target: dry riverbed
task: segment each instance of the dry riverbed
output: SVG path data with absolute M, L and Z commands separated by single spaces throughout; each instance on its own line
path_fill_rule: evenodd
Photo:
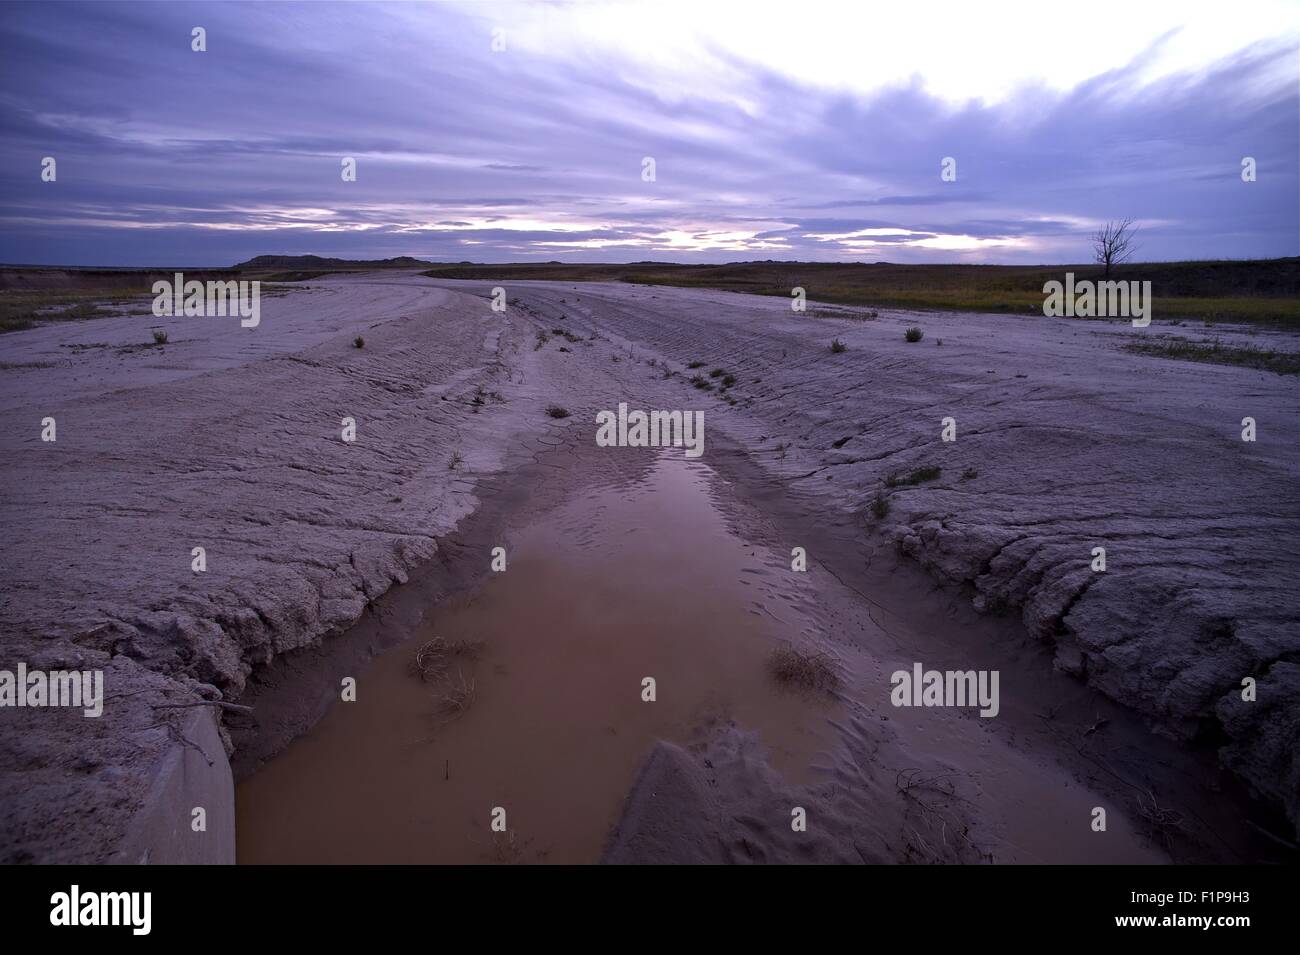
M 1257 861 L 1282 850 L 1300 816 L 1300 582 L 1296 378 L 1248 368 L 1178 361 L 1125 348 L 1142 330 L 1116 324 L 1027 317 L 823 309 L 797 316 L 780 300 L 718 292 L 599 284 L 511 283 L 506 314 L 489 309 L 490 284 L 374 273 L 326 278 L 265 301 L 257 330 L 227 319 L 165 319 L 166 345 L 148 344 L 157 319 L 123 316 L 31 329 L 2 337 L 4 666 L 103 669 L 107 700 L 100 720 L 53 709 L 0 709 L 0 851 L 8 861 L 96 861 L 139 856 L 142 807 L 156 801 L 160 765 L 197 747 L 201 767 L 234 764 L 240 860 L 663 861 Z M 706 453 L 595 447 L 595 414 L 623 402 L 635 408 L 703 410 Z M 913 666 L 1000 671 L 1001 712 L 892 707 L 889 674 Z M 831 662 L 837 686 L 801 692 L 772 677 L 772 654 L 784 646 Z M 432 684 L 410 670 L 416 651 L 435 639 L 465 641 L 476 649 Z M 1287 352 L 1300 346 L 1282 333 L 1216 328 L 1215 337 Z M 220 742 L 191 739 L 196 712 L 220 716 Z M 1201 337 L 1203 329 L 1155 325 L 1150 334 Z M 506 546 L 509 570 L 489 571 L 492 547 Z M 506 808 L 508 832 L 489 830 L 492 808 Z M 1091 831 L 1093 808 L 1108 808 L 1107 832 Z M 793 547 L 808 552 L 808 572 L 790 570 Z M 57 442 L 40 441 L 43 418 L 57 419 Z M 356 679 L 357 702 L 340 702 L 342 679 Z M 1257 701 L 1240 700 L 1244 677 L 1258 681 Z M 357 441 L 340 440 L 342 418 L 356 420 Z M 792 808 L 807 812 L 807 832 L 791 830 Z M 643 677 L 656 677 L 658 699 L 642 700 Z M 1257 441 L 1240 440 L 1245 416 L 1256 419 Z M 1107 549 L 1106 572 L 1090 569 L 1096 546 Z M 192 570 L 192 548 L 204 547 L 206 571 Z

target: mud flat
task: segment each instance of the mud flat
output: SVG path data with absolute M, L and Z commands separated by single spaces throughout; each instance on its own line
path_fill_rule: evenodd
M 703 395 L 718 410 L 708 419 L 745 449 L 774 480 L 825 499 L 824 507 L 859 517 L 866 532 L 883 536 L 942 580 L 965 584 L 979 609 L 1018 616 L 1030 634 L 1054 650 L 1054 664 L 1146 716 L 1160 732 L 1213 747 L 1222 763 L 1283 812 L 1294 828 L 1300 821 L 1300 557 L 1291 543 L 1300 529 L 1300 424 L 1296 377 L 1223 365 L 1177 361 L 1126 351 L 1123 346 L 1157 336 L 1289 352 L 1300 349 L 1296 335 L 1278 331 L 1154 323 L 1144 330 L 1124 323 L 949 313 L 917 313 L 826 308 L 795 315 L 787 302 L 719 292 L 601 284 L 512 283 L 510 289 L 547 319 L 561 313 L 580 328 L 594 327 L 616 345 L 685 379 L 722 367 L 737 380 L 724 402 L 717 387 Z M 1107 551 L 1107 571 L 1093 572 L 1089 557 L 1099 545 Z M 944 418 L 954 419 L 957 441 L 942 441 Z M 1242 441 L 1243 418 L 1256 423 L 1256 441 Z M 1247 677 L 1258 685 L 1255 703 L 1241 699 Z M 940 468 L 937 479 L 907 483 L 925 468 Z M 906 342 L 904 330 L 921 327 L 923 340 Z
M 1264 799 L 1254 822 L 1278 830 L 1266 805 L 1297 821 L 1298 526 L 1295 379 L 1231 367 L 1174 362 L 1119 350 L 1130 329 L 1101 323 L 994 316 L 881 314 L 874 320 L 796 315 L 773 299 L 689 290 L 512 282 L 505 316 L 488 308 L 489 286 L 375 273 L 328 278 L 264 302 L 258 330 L 224 319 L 166 319 L 167 345 L 147 345 L 155 319 L 115 318 L 31 329 L 1 339 L 5 663 L 104 669 L 108 702 L 99 721 L 51 709 L 3 709 L 0 853 L 9 861 L 104 861 L 142 843 L 134 827 L 178 749 L 191 749 L 194 710 L 214 711 L 224 746 L 198 746 L 217 783 L 232 755 L 243 805 L 273 805 L 287 786 L 258 782 L 314 747 L 336 763 L 356 725 L 334 727 L 352 705 L 336 703 L 343 675 L 380 688 L 378 699 L 431 701 L 398 665 L 432 621 L 456 619 L 484 630 L 483 698 L 429 747 L 473 768 L 472 729 L 507 740 L 511 674 L 494 674 L 492 656 L 524 668 L 531 648 L 499 623 L 525 613 L 486 576 L 488 541 L 550 529 L 523 516 L 607 491 L 627 466 L 646 468 L 656 452 L 593 447 L 594 413 L 618 406 L 705 410 L 708 480 L 734 483 L 736 504 L 712 495 L 739 540 L 762 545 L 768 574 L 793 545 L 809 548 L 811 588 L 777 630 L 835 655 L 846 677 L 840 695 L 780 721 L 817 744 L 799 748 L 760 725 L 769 686 L 753 682 L 717 720 L 689 719 L 665 707 L 664 724 L 637 724 L 593 784 L 585 824 L 518 820 L 530 850 L 622 861 L 681 858 L 993 861 L 1061 858 L 1256 860 L 1274 843 L 1253 841 L 1249 810 L 1216 759 Z M 918 660 L 938 666 L 1003 668 L 1003 713 L 996 719 L 889 707 L 889 673 Z M 792 797 L 828 824 L 798 841 L 788 824 Z M 280 852 L 254 817 L 240 855 Z M 1087 809 L 1114 806 L 1107 838 L 1088 841 Z M 749 670 L 779 633 L 746 627 Z M 546 726 L 591 725 L 577 700 L 572 710 L 548 711 Z M 471 808 L 467 789 L 442 805 L 458 825 Z M 933 465 L 940 476 L 918 484 L 885 481 Z M 483 618 L 455 602 L 482 585 Z M 1017 831 L 1013 806 L 1048 806 Z M 1107 547 L 1107 572 L 1090 571 L 1092 547 Z M 1258 680 L 1258 702 L 1240 702 L 1242 678 Z M 58 420 L 58 442 L 40 441 L 42 418 Z M 1258 441 L 1240 441 L 1242 417 L 1258 421 Z M 956 418 L 957 441 L 940 442 L 941 418 Z M 340 440 L 342 418 L 356 419 L 357 441 Z M 623 778 L 632 784 L 625 805 L 609 805 Z M 205 548 L 207 571 L 191 569 L 196 546 Z M 910 324 L 926 329 L 921 343 L 903 342 Z M 1180 742 L 1153 737 L 1144 719 Z M 228 826 L 210 838 L 234 846 Z

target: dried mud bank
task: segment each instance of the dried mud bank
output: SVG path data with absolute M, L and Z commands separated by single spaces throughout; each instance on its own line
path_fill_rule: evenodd
M 3 599 L 0 603 L 6 665 L 104 670 L 105 712 L 98 720 L 58 708 L 0 710 L 3 823 L 0 850 L 8 861 L 103 861 L 116 856 L 175 749 L 197 745 L 185 732 L 195 707 L 238 700 L 253 669 L 294 648 L 311 646 L 350 627 L 372 600 L 435 555 L 440 539 L 475 507 L 475 476 L 500 468 L 522 400 L 508 410 L 510 354 L 521 347 L 508 321 L 470 300 L 414 282 L 375 280 L 321 285 L 264 301 L 261 327 L 242 329 L 237 318 L 164 319 L 170 341 L 163 347 L 144 346 L 157 319 L 119 318 L 51 326 L 5 336 L 0 388 L 4 411 Z M 203 756 L 219 779 L 227 754 L 207 748 Z M 41 420 L 55 418 L 57 441 L 40 441 Z M 356 442 L 341 440 L 344 417 L 356 421 Z M 194 547 L 203 547 L 206 572 L 193 571 Z M 209 831 L 210 838 L 233 846 L 232 834 Z
M 1031 634 L 1054 647 L 1056 665 L 1148 717 L 1157 730 L 1216 748 L 1220 761 L 1300 828 L 1300 550 L 1300 425 L 1297 378 L 1225 365 L 1170 360 L 1124 351 L 1123 345 L 1158 335 L 1296 352 L 1300 341 L 1286 333 L 1241 328 L 1131 324 L 1015 316 L 884 311 L 865 319 L 862 310 L 817 307 L 796 315 L 785 301 L 720 292 L 606 284 L 520 283 L 508 287 L 544 324 L 558 322 L 583 335 L 597 333 L 652 376 L 666 371 L 684 385 L 697 375 L 713 390 L 694 389 L 711 433 L 723 432 L 787 486 L 807 491 L 859 519 L 864 534 L 880 533 L 941 578 L 966 584 L 981 611 L 1017 614 Z M 710 372 L 720 367 L 736 381 L 724 392 Z M 1096 546 L 1106 548 L 1106 572 L 1091 570 Z M 1245 417 L 1256 421 L 1257 441 L 1241 440 Z M 1241 699 L 1246 677 L 1257 682 L 1256 702 Z M 921 342 L 906 342 L 903 331 L 916 324 L 925 332 Z M 906 483 L 923 468 L 940 468 L 937 478 Z M 942 441 L 944 418 L 954 419 L 956 441 Z

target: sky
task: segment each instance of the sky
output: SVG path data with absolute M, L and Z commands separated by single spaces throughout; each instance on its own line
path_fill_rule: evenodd
M 269 253 L 486 262 L 717 262 L 759 260 L 1036 263 L 1087 262 L 1092 230 L 1127 216 L 1138 221 L 1138 261 L 1300 255 L 1300 0 L 1021 2 L 821 0 L 632 0 L 606 3 L 0 3 L 0 263 L 214 267 Z M 205 30 L 206 51 L 192 49 L 194 28 Z M 355 159 L 356 181 L 343 179 L 344 159 Z M 1244 158 L 1254 159 L 1255 181 L 1243 181 Z

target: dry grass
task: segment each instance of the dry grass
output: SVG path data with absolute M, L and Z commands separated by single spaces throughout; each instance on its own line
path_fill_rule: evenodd
M 411 664 L 411 672 L 426 682 L 434 682 L 447 673 L 453 658 L 458 658 L 476 661 L 483 651 L 484 645 L 481 641 L 468 641 L 464 640 L 448 641 L 438 636 L 422 644 L 417 650 Z
M 774 679 L 783 686 L 830 693 L 838 689 L 842 683 L 833 660 L 825 653 L 804 651 L 787 644 L 775 649 L 768 662 L 769 669 Z
M 455 677 L 449 679 L 446 685 L 437 696 L 440 711 L 448 714 L 453 719 L 461 715 L 469 709 L 476 699 L 476 681 L 472 678 L 467 679 L 462 671 L 458 669 Z
M 436 684 L 433 694 L 435 705 L 435 724 L 440 725 L 453 721 L 465 713 L 477 700 L 477 685 L 475 679 L 457 665 L 454 675 L 451 670 L 453 661 L 476 662 L 485 647 L 481 641 L 456 640 L 450 641 L 436 636 L 418 648 L 410 665 L 411 672 L 425 682 Z
M 431 682 L 443 674 L 448 669 L 448 655 L 445 642 L 440 637 L 436 637 L 421 646 L 416 652 L 411 667 L 412 673 L 419 676 L 426 682 Z
M 972 778 L 970 773 L 928 773 L 916 768 L 905 768 L 896 773 L 896 788 L 909 807 L 908 820 L 904 827 L 914 837 L 908 841 L 907 852 L 917 861 L 929 863 L 946 862 L 995 862 L 991 845 L 977 844 L 972 836 L 969 819 L 959 808 L 959 804 L 972 805 L 970 801 L 959 794 L 955 778 Z M 926 830 L 930 838 L 924 838 L 918 825 Z
M 518 840 L 513 830 L 506 832 L 494 832 L 492 836 L 492 855 L 496 863 L 509 865 L 516 864 L 522 862 L 523 852 L 523 847 Z
M 1184 817 L 1180 812 L 1159 805 L 1154 792 L 1148 790 L 1137 795 L 1137 812 L 1150 828 L 1151 833 L 1167 845 L 1169 845 L 1174 835 L 1183 828 Z

